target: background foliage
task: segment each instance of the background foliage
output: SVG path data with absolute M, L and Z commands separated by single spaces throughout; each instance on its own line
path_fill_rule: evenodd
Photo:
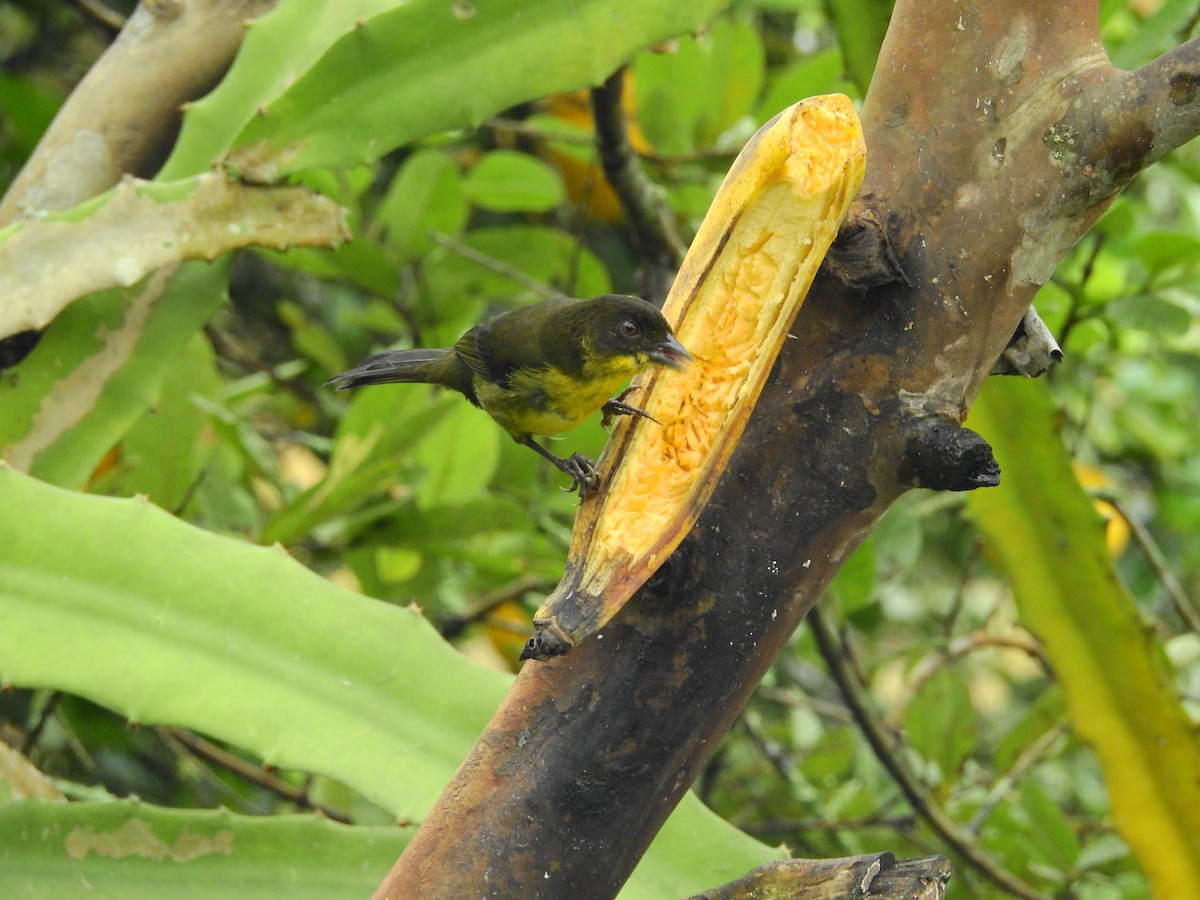
M 434 798 L 497 703 L 535 607 L 560 575 L 574 506 L 558 475 L 463 402 L 416 387 L 333 394 L 323 382 L 383 346 L 446 345 L 486 313 L 553 295 L 638 290 L 640 260 L 594 158 L 586 94 L 552 93 L 603 78 L 612 66 L 588 57 L 562 82 L 541 81 L 491 60 L 487 94 L 450 34 L 419 61 L 433 94 L 407 68 L 384 71 L 347 42 L 390 44 L 426 6 L 362 2 L 347 10 L 288 2 L 253 30 L 227 81 L 192 110 L 164 175 L 192 177 L 229 148 L 245 174 L 291 176 L 348 208 L 353 238 L 334 249 L 248 250 L 180 270 L 153 320 L 171 339 L 141 343 L 72 427 L 30 448 L 38 417 L 97 356 L 89 343 L 128 324 L 134 286 L 84 298 L 59 316 L 31 356 L 0 379 L 4 456 L 39 479 L 0 469 L 0 680 L 0 737 L 8 746 L 0 767 L 0 894 L 59 896 L 79 877 L 121 896 L 162 896 L 163 884 L 258 897 L 301 865 L 313 896 L 360 895 L 378 882 L 410 831 Z M 1200 328 L 1199 156 L 1189 146 L 1142 176 L 1064 263 L 1037 303 L 1067 356 L 1044 385 L 988 385 L 973 424 L 996 444 L 1006 486 L 978 499 L 916 491 L 899 502 L 837 578 L 818 627 L 801 631 L 707 766 L 696 792 L 722 819 L 797 856 L 948 853 L 956 862 L 951 896 L 1002 896 L 1007 872 L 1039 893 L 1094 898 L 1148 896 L 1144 870 L 1119 832 L 1121 788 L 1092 746 L 1142 733 L 1114 716 L 1108 731 L 1082 728 L 1077 699 L 1106 696 L 1083 672 L 1095 645 L 1061 648 L 1037 627 L 1051 599 L 1021 591 L 1023 569 L 1064 572 L 1062 603 L 1098 616 L 1094 594 L 1078 589 L 1109 560 L 1067 563 L 1013 515 L 1094 505 L 1077 520 L 1117 566 L 1113 632 L 1154 663 L 1145 679 L 1171 687 L 1153 706 L 1187 753 L 1200 712 L 1200 644 L 1194 600 L 1200 588 Z M 717 15 L 698 33 L 631 56 L 626 100 L 632 143 L 688 236 L 734 154 L 759 124 L 799 97 L 836 90 L 862 97 L 887 19 L 886 3 L 743 0 Z M 0 8 L 0 187 L 6 187 L 57 107 L 111 35 L 71 6 L 25 0 Z M 681 896 L 735 877 L 770 855 L 689 802 L 673 820 L 627 890 L 629 896 Z M 1190 36 L 1200 9 L 1171 3 L 1102 3 L 1105 39 L 1116 63 L 1132 67 Z M 562 4 L 546 0 L 509 52 L 536 54 L 572 30 Z M 716 4 L 688 24 L 646 3 L 646 23 L 617 58 L 707 21 Z M 561 444 L 595 456 L 605 433 L 591 422 Z M 306 21 L 286 61 L 270 54 Z M 1003 441 L 1014 420 L 1045 423 Z M 359 89 L 378 99 L 378 110 L 350 100 Z M 479 35 L 511 32 L 488 18 Z M 288 142 L 316 135 L 300 157 Z M 853 661 L 830 672 L 826 656 Z

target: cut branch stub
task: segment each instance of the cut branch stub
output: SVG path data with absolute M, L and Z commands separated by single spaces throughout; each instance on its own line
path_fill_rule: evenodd
M 738 880 L 695 896 L 691 900 L 818 900 L 842 900 L 849 897 L 872 897 L 881 900 L 942 900 L 951 873 L 949 861 L 945 857 L 935 856 L 897 861 L 892 853 L 885 852 L 839 859 L 792 859 L 764 864 Z
M 662 311 L 695 361 L 684 371 L 658 370 L 642 385 L 643 399 L 639 403 L 653 418 L 628 417 L 619 424 L 599 463 L 600 489 L 580 502 L 565 577 L 533 619 L 538 630 L 521 656 L 536 659 L 560 655 L 604 625 L 668 557 L 696 522 L 737 444 L 796 315 L 863 179 L 866 147 L 852 102 L 838 94 L 798 102 L 765 125 L 739 155 L 717 194 L 676 279 Z
M 963 491 L 996 486 L 1000 483 L 1000 469 L 989 444 L 976 432 L 941 418 L 922 416 L 911 418 L 904 423 L 904 430 L 906 439 L 900 469 L 900 480 L 918 487 L 934 490 Z

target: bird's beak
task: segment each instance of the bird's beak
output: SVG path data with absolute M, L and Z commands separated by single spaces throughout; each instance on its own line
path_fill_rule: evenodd
M 648 353 L 649 358 L 656 363 L 682 371 L 692 360 L 692 356 L 679 342 L 673 335 L 668 335 L 665 340 L 653 346 Z
M 678 342 L 675 335 L 667 335 L 667 340 L 654 344 L 647 355 L 661 366 L 670 366 L 681 371 L 691 362 L 691 354 L 683 348 L 683 344 Z

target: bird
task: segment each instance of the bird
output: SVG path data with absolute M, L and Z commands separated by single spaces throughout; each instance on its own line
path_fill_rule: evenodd
M 653 418 L 644 410 L 623 402 L 628 390 L 617 396 L 613 394 L 631 377 L 655 365 L 683 370 L 693 359 L 674 335 L 662 313 L 651 302 L 628 295 L 606 294 L 591 299 L 554 298 L 500 313 L 471 328 L 450 348 L 392 350 L 369 356 L 357 366 L 329 380 L 338 390 L 389 383 L 427 383 L 458 391 L 497 422 L 515 441 L 531 448 L 573 479 L 565 490 L 586 493 L 597 487 L 598 479 L 593 462 L 581 453 L 560 458 L 533 439 L 535 435 L 551 436 L 575 427 L 600 410 L 606 423 L 613 414 Z

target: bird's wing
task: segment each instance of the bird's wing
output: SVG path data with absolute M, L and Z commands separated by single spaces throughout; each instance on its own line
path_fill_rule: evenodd
M 466 332 L 454 346 L 454 353 L 467 365 L 474 375 L 502 386 L 506 383 L 510 372 L 502 370 L 494 371 L 489 359 L 486 340 L 489 322 L 485 321 Z
M 586 302 L 563 297 L 512 310 L 490 318 L 468 331 L 455 346 L 455 351 L 476 375 L 504 388 L 511 386 L 513 377 L 519 372 L 543 370 L 549 366 L 570 369 L 578 364 L 577 356 L 578 344 L 575 319 L 569 315 L 570 309 Z

